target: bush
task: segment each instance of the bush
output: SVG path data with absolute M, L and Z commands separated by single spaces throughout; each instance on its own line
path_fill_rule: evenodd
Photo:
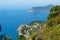
M 26 38 L 22 35 L 20 36 L 19 36 L 17 40 L 26 40 Z
M 60 6 L 55 6 L 51 8 L 50 13 L 48 17 L 48 20 L 57 16 L 60 14 Z

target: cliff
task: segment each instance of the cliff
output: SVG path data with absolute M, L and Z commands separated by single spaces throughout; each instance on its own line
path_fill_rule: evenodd
M 31 22 L 31 23 L 27 25 L 25 24 L 20 25 L 18 29 L 17 30 L 19 36 L 22 35 L 26 38 L 29 38 L 30 36 L 31 35 L 37 31 L 37 30 L 41 28 L 41 24 L 37 21 L 33 22 Z M 31 24 L 32 24 L 32 25 L 31 26 Z

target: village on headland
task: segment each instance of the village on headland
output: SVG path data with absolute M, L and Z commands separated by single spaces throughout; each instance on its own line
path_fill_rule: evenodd
M 18 35 L 17 39 L 16 40 L 60 40 L 60 6 L 59 5 L 54 6 L 50 9 L 50 12 L 49 15 L 48 14 L 47 21 L 34 21 L 28 24 L 22 24 L 17 29 L 16 31 L 17 31 Z M 0 40 L 3 40 L 4 39 L 4 40 L 12 40 L 12 38 L 10 37 L 7 34 L 4 34 L 4 35 L 0 35 Z M 1 28 L 0 28 L 0 32 L 1 32 Z M 1 26 L 0 26 L 1 27 Z

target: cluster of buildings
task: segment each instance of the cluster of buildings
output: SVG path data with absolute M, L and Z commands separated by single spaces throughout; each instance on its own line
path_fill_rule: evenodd
M 41 24 L 37 23 L 32 24 L 34 25 L 29 25 L 21 24 L 17 30 L 19 36 L 22 35 L 26 38 L 29 38 L 30 34 L 31 35 L 39 29 L 41 28 Z

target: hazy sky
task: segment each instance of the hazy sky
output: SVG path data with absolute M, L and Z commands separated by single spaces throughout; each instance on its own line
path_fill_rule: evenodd
M 26 7 L 29 8 L 27 7 L 38 6 L 43 6 L 51 4 L 54 5 L 60 5 L 60 0 L 0 0 L 0 9 L 4 8 L 2 9 L 7 8 L 22 8 Z

